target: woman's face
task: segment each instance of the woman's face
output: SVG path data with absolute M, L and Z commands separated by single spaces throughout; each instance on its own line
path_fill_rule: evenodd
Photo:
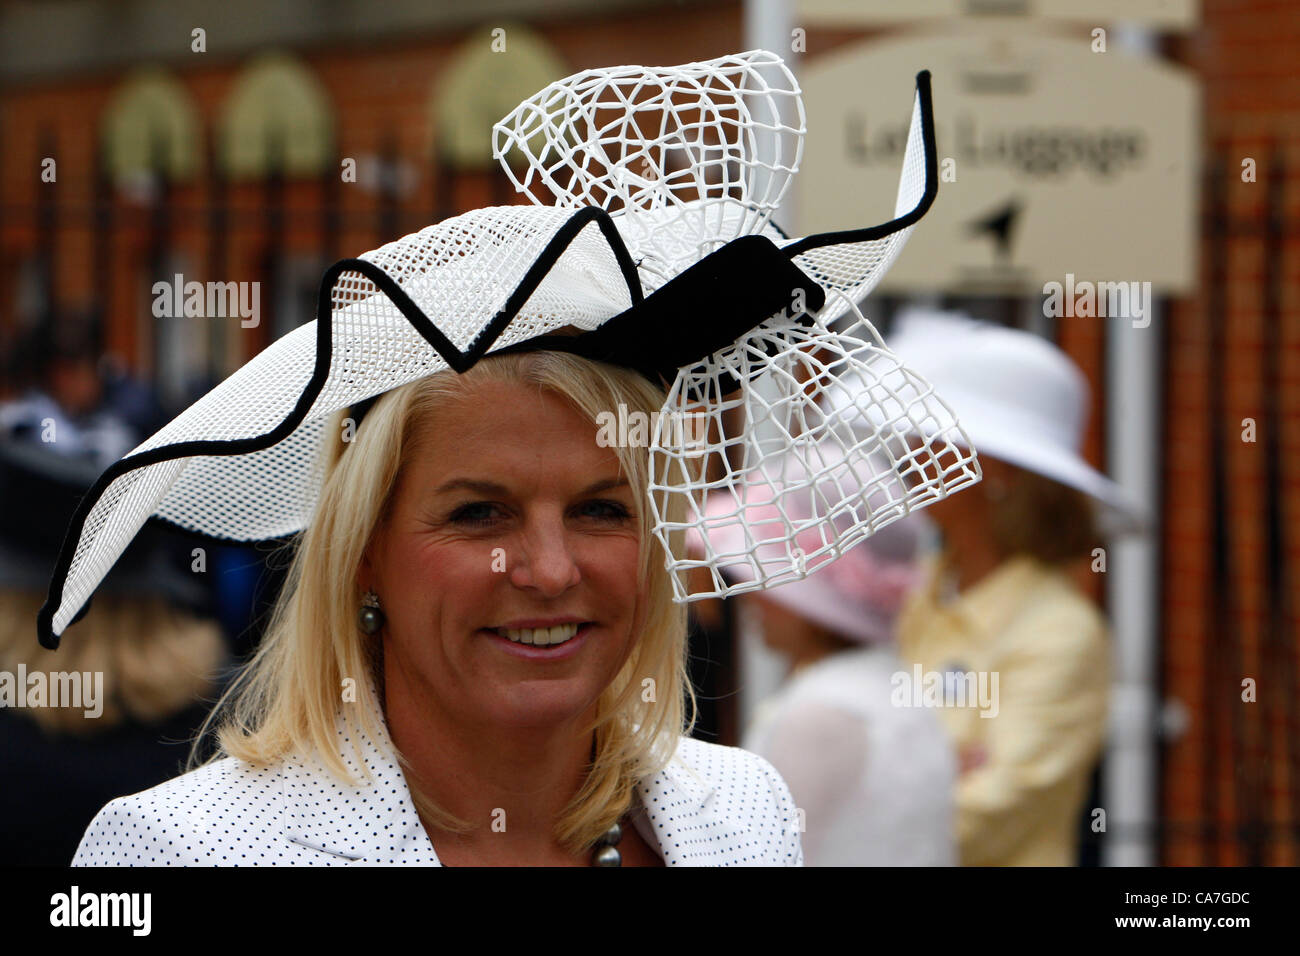
M 808 662 L 842 649 L 842 644 L 828 635 L 821 627 L 777 601 L 771 599 L 759 591 L 741 597 L 758 617 L 762 640 L 768 649 L 783 655 L 796 665 Z
M 978 485 L 955 493 L 928 506 L 924 512 L 946 537 L 966 537 L 987 535 L 992 513 L 991 506 L 992 500 L 1000 491 L 1004 491 L 1015 479 L 1017 467 L 987 455 L 980 455 L 980 461 L 983 477 Z
M 760 623 L 762 640 L 770 650 L 796 658 L 817 641 L 816 629 L 810 622 L 776 602 L 769 599 L 760 592 L 742 595 L 742 600 L 749 604 Z
M 493 384 L 467 387 L 463 401 L 444 405 L 425 422 L 403 467 L 386 520 L 377 528 L 363 562 L 361 585 L 377 591 L 387 620 L 383 630 L 387 695 L 406 694 L 419 709 L 439 711 L 451 722 L 537 728 L 584 717 L 627 660 L 645 618 L 644 600 L 638 600 L 638 501 L 622 475 L 613 449 L 597 445 L 595 425 L 559 396 L 522 386 Z M 540 638 L 534 627 L 558 626 Z

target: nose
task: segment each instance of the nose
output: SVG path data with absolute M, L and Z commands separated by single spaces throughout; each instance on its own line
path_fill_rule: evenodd
M 540 596 L 548 598 L 557 597 L 580 582 L 581 575 L 572 551 L 572 543 L 561 518 L 557 516 L 552 518 L 540 517 L 531 520 L 515 547 L 516 554 L 507 553 L 506 558 L 512 583 L 518 588 L 535 590 Z

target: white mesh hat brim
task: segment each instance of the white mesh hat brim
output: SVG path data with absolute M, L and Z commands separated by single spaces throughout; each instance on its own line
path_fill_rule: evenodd
M 631 262 L 607 218 L 591 211 L 534 207 L 477 209 L 330 268 L 323 282 L 320 309 L 331 321 L 311 321 L 276 341 L 105 472 L 86 497 L 73 520 L 78 546 L 69 554 L 67 541 L 55 570 L 59 607 L 48 624 L 61 634 L 145 522 L 153 516 L 191 532 L 234 541 L 267 540 L 302 531 L 314 509 L 322 476 L 319 452 L 327 419 L 336 411 L 449 367 L 445 354 L 470 351 L 457 365 L 472 365 L 474 346 L 495 323 L 502 327 L 491 347 L 501 348 L 568 325 L 589 329 L 630 307 L 640 294 Z
M 870 535 L 937 500 L 980 480 L 981 472 L 971 444 L 954 415 L 924 379 L 902 366 L 851 301 L 840 309 L 857 320 L 843 332 L 829 329 L 819 319 L 807 326 L 787 319 L 764 324 L 751 336 L 679 375 L 670 392 L 651 453 L 651 505 L 655 510 L 655 531 L 669 556 L 678 601 L 755 591 L 804 578 Z M 704 420 L 698 431 L 722 437 L 702 445 L 669 443 L 668 423 L 692 412 Z M 751 385 L 694 412 L 686 396 L 721 376 Z M 818 399 L 846 376 L 859 383 L 848 403 L 829 407 Z M 671 555 L 673 533 L 684 532 L 702 546 L 702 554 Z M 735 524 L 744 529 L 746 546 L 741 552 L 718 550 L 736 539 L 724 531 Z M 729 435 L 724 421 L 732 410 L 740 410 L 746 427 L 739 434 Z M 667 520 L 674 497 L 683 499 L 685 522 Z M 718 510 L 711 504 L 718 495 L 737 505 L 735 511 Z M 749 572 L 729 578 L 721 570 L 744 563 Z M 694 570 L 707 569 L 710 584 L 702 587 Z M 810 551 L 806 531 L 818 531 L 819 541 Z M 768 515 L 774 506 L 786 519 L 775 524 Z M 869 407 L 876 426 L 862 428 Z M 695 477 L 710 474 L 714 462 L 721 476 L 709 479 Z M 908 440 L 920 430 L 927 435 L 923 442 Z
M 496 126 L 498 156 L 523 151 L 529 167 L 516 181 L 536 205 L 475 209 L 331 268 L 323 281 L 317 319 L 279 339 L 103 474 L 82 502 L 69 528 L 37 626 L 47 648 L 87 609 L 94 591 L 143 524 L 152 517 L 213 538 L 244 542 L 280 538 L 305 529 L 314 511 L 323 472 L 322 443 L 330 414 L 449 367 L 461 373 L 488 352 L 521 347 L 568 326 L 594 334 L 617 325 L 611 319 L 667 321 L 651 307 L 702 266 L 730 261 L 725 283 L 762 285 L 779 259 L 813 298 L 784 310 L 760 296 L 746 301 L 757 311 L 734 339 L 675 368 L 661 421 L 718 391 L 719 381 L 733 381 L 750 416 L 743 433 L 724 437 L 704 458 L 738 442 L 746 470 L 781 452 L 807 430 L 826 429 L 790 376 L 804 366 L 822 389 L 866 367 L 864 350 L 887 355 L 856 301 L 872 289 L 936 194 L 937 168 L 927 74 L 921 73 L 893 221 L 866 229 L 787 240 L 769 221 L 803 149 L 803 108 L 794 79 L 775 54 L 753 51 L 708 62 L 663 68 L 624 67 L 580 73 L 543 90 Z M 910 484 L 827 543 L 842 548 L 897 518 L 980 477 L 974 456 L 955 453 L 958 426 L 925 383 L 899 369 L 896 380 L 877 382 L 868 402 L 890 397 L 905 416 L 934 415 L 940 423 L 934 442 L 915 452 L 885 430 L 863 441 L 841 434 L 846 456 L 882 453 Z M 655 494 L 705 500 L 711 487 L 681 469 L 683 449 L 661 433 L 650 451 Z M 655 526 L 680 602 L 698 598 L 683 583 L 694 562 L 674 553 L 668 539 L 677 530 L 656 510 Z M 684 288 L 712 295 L 701 334 L 734 317 L 705 269 Z M 722 255 L 733 249 L 769 258 L 750 274 Z M 858 337 L 830 331 L 829 323 L 851 312 L 864 328 Z M 768 569 L 745 587 L 772 587 L 791 574 Z M 703 409 L 716 423 L 731 404 L 718 398 Z M 742 478 L 728 466 L 722 484 L 733 488 Z M 715 572 L 713 594 L 728 588 Z M 637 156 L 649 158 L 649 166 L 629 167 Z M 792 109 L 796 127 L 780 119 Z

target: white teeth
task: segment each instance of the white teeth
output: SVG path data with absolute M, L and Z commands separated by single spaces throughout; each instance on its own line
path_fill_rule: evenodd
M 548 646 L 563 643 L 576 636 L 580 625 L 575 623 L 554 626 L 550 628 L 538 628 L 518 629 L 498 628 L 497 632 L 514 642 L 542 646 Z

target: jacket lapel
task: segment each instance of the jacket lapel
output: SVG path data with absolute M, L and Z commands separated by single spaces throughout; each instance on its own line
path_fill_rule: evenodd
M 753 822 L 733 819 L 719 809 L 714 786 L 693 770 L 690 751 L 698 743 L 689 738 L 682 738 L 672 760 L 663 770 L 639 782 L 636 789 L 644 814 L 637 818 L 638 828 L 649 841 L 651 831 L 667 866 L 718 866 L 729 864 L 731 848 L 748 845 L 752 840 Z
M 359 740 L 361 758 L 369 769 L 372 779 L 354 787 L 337 780 L 318 757 L 289 756 L 283 773 L 284 799 L 283 836 L 294 844 L 337 857 L 339 865 L 349 863 L 371 865 L 413 864 L 438 865 L 437 856 L 417 813 L 386 728 L 383 715 L 376 703 L 372 711 L 383 739 L 377 742 L 350 726 L 342 709 L 336 719 L 336 739 L 340 740 L 339 753 L 347 767 L 355 773 L 354 737 Z M 372 702 L 374 695 L 361 695 Z
M 405 864 L 439 865 L 436 853 L 419 819 L 381 712 L 373 714 L 384 738 L 377 743 L 349 725 L 341 709 L 336 724 L 339 753 L 351 770 L 355 766 L 352 739 L 359 737 L 361 756 L 374 779 L 353 788 L 336 779 L 318 757 L 286 757 L 283 774 L 283 837 L 294 844 L 333 857 L 335 865 L 382 865 Z M 693 770 L 684 753 L 692 742 L 683 737 L 671 761 L 661 771 L 639 781 L 635 789 L 640 806 L 634 822 L 644 839 L 658 850 L 668 866 L 710 866 L 727 862 L 719 847 L 743 845 L 753 826 L 732 820 L 716 811 L 713 786 Z

